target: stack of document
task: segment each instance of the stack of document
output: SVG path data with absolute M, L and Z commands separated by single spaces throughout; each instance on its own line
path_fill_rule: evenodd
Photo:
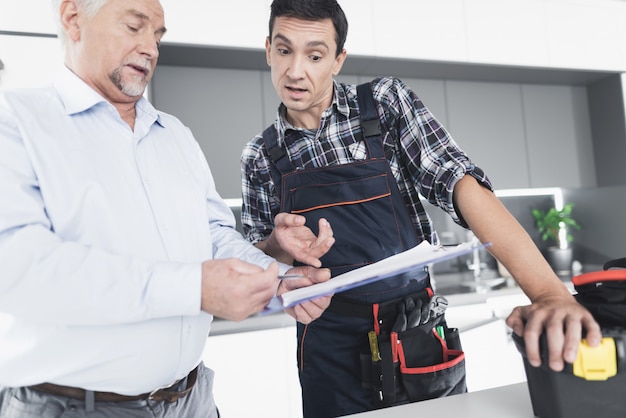
M 261 314 L 276 312 L 319 297 L 337 293 L 420 268 L 439 262 L 457 257 L 485 247 L 491 244 L 480 244 L 468 242 L 453 246 L 434 246 L 424 241 L 417 246 L 379 261 L 337 276 L 328 281 L 286 292 L 279 296 L 273 298 Z

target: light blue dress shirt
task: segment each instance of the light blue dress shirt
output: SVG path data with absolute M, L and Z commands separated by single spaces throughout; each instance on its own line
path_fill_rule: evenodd
M 202 152 L 189 129 L 173 116 L 157 111 L 144 97 L 136 105 L 136 121 L 134 131 L 123 121 L 114 107 L 65 67 L 50 88 L 13 91 L 0 96 L 0 386 L 23 386 L 46 382 L 125 394 L 140 394 L 168 384 L 186 375 L 200 360 L 213 317 L 200 310 L 202 260 L 235 257 L 266 267 L 274 261 L 245 241 L 235 230 L 234 215 L 215 190 L 214 180 Z

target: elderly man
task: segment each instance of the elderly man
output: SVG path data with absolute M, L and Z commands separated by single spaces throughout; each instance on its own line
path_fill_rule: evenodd
M 212 395 L 213 372 L 202 364 L 201 357 L 213 315 L 238 321 L 263 309 L 275 293 L 329 279 L 329 271 L 280 264 L 244 240 L 235 230 L 234 216 L 217 193 L 211 173 L 199 147 L 189 130 L 176 117 L 157 111 L 142 95 L 155 70 L 161 38 L 165 32 L 164 13 L 158 0 L 57 0 L 55 5 L 66 53 L 65 64 L 53 86 L 41 89 L 6 92 L 0 99 L 0 344 L 0 417 L 32 417 L 86 416 L 129 417 L 219 417 Z M 294 307 L 288 312 L 304 324 L 319 316 L 329 302 L 329 296 Z M 323 254 L 332 243 L 332 237 L 310 241 L 312 258 Z M 280 283 L 278 273 L 301 273 L 309 277 Z M 295 215 L 286 222 L 299 222 Z

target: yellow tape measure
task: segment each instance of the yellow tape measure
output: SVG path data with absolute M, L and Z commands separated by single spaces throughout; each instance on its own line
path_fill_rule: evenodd
M 368 334 L 369 341 L 371 353 L 372 355 L 372 361 L 375 362 L 380 361 L 381 359 L 378 343 L 378 339 L 376 334 L 375 331 L 369 331 Z

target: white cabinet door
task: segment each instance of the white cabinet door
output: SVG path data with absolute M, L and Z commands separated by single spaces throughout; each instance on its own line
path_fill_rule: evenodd
M 53 11 L 52 2 L 49 0 L 21 0 L 17 1 L 7 0 L 0 0 L 0 31 L 24 32 L 56 34 L 56 15 Z
M 298 377 L 296 358 L 296 326 L 215 336 L 208 337 L 203 357 L 205 365 L 215 371 L 214 397 L 223 417 L 293 418 L 302 417 L 300 387 Z
M 63 55 L 60 42 L 55 38 L 24 36 L 0 35 L 0 58 L 4 65 L 4 69 L 0 71 L 0 89 L 5 89 L 19 87 L 34 87 L 44 85 L 52 81 L 63 62 Z
M 185 0 L 160 0 L 164 9 L 166 26 L 168 30 L 164 38 L 166 42 L 193 44 L 215 45 L 238 48 L 242 47 L 263 49 L 265 40 L 268 34 L 268 25 L 270 6 L 269 1 L 249 0 L 209 1 Z

